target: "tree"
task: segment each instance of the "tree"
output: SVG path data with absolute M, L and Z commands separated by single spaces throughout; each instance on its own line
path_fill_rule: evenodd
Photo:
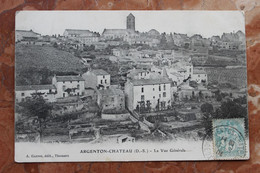
M 146 104 L 146 108 L 149 113 L 151 110 L 151 105 L 150 101 L 147 101 Z
M 199 91 L 199 98 L 202 99 L 203 98 L 203 94 L 202 91 Z
M 32 95 L 32 98 L 28 99 L 25 100 L 27 101 L 19 103 L 21 104 L 19 105 L 22 106 L 24 110 L 23 112 L 24 112 L 23 116 L 32 117 L 37 117 L 39 121 L 40 125 L 40 132 L 39 130 L 40 135 L 40 139 L 42 139 L 42 125 L 46 120 L 46 119 L 50 114 L 50 112 L 52 108 L 52 106 L 44 100 L 41 93 L 37 93 Z
M 191 96 L 192 100 L 195 98 L 195 93 L 196 92 L 192 91 L 192 98 Z
M 195 81 L 189 81 L 189 86 L 194 87 L 192 88 L 197 88 L 198 87 L 198 83 Z
M 208 103 L 205 103 L 201 105 L 201 109 L 202 113 L 211 114 L 213 113 L 213 108 L 212 104 Z
M 223 102 L 220 107 L 220 109 L 217 114 L 216 117 L 217 118 L 246 118 L 247 116 L 247 109 L 248 108 L 244 107 L 238 103 L 237 103 L 233 101 L 229 100 L 230 101 Z
M 53 45 L 54 48 L 58 48 L 58 45 L 55 41 Z
M 21 105 L 25 110 L 26 113 L 24 115 L 29 117 L 33 117 L 35 116 L 41 119 L 45 120 L 49 114 L 49 113 L 52 108 L 52 106 L 44 100 L 41 93 L 35 93 L 37 94 L 33 94 L 31 98 L 27 99 L 23 102 L 20 103 L 20 107 Z
M 169 44 L 170 46 L 174 46 L 174 42 L 172 33 L 170 33 L 169 40 Z
M 219 94 L 216 96 L 216 100 L 220 102 L 221 100 L 222 102 L 222 98 L 221 94 Z
M 205 103 L 201 105 L 201 110 L 203 114 L 202 121 L 202 123 L 205 129 L 206 133 L 206 135 L 211 136 L 212 136 L 212 122 L 213 108 L 212 104 L 208 103 Z
M 165 47 L 167 44 L 166 33 L 165 32 L 161 34 L 160 45 L 160 46 Z
M 178 92 L 174 92 L 176 93 L 173 93 L 174 101 L 177 101 L 179 98 Z

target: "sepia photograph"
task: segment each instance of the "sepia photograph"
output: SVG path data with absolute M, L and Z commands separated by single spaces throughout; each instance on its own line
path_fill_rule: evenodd
M 240 11 L 21 11 L 16 13 L 15 40 L 15 158 L 17 162 L 55 162 L 78 161 L 141 161 L 180 160 L 249 160 L 247 92 L 247 70 L 244 14 Z

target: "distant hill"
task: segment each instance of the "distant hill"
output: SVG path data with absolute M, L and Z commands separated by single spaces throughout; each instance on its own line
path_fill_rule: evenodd
M 16 73 L 16 85 L 44 84 L 51 82 L 51 77 L 55 74 L 67 74 L 80 73 L 85 66 L 79 61 L 81 60 L 70 53 L 60 50 L 50 46 L 28 45 L 17 44 L 15 48 L 15 55 L 16 67 L 15 65 Z

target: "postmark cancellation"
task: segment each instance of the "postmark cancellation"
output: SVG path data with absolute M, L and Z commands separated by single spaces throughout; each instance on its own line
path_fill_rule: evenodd
M 246 142 L 244 120 L 243 118 L 236 118 L 232 119 L 214 119 L 212 122 L 213 128 L 213 154 L 215 159 L 246 159 Z

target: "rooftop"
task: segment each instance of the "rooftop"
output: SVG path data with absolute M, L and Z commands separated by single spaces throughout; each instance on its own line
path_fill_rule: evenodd
M 56 76 L 57 82 L 70 81 L 84 81 L 84 79 L 80 76 Z
M 177 77 L 182 77 L 184 76 L 176 72 L 171 72 L 169 73 Z
M 15 88 L 16 91 L 20 91 L 35 90 L 43 90 L 56 89 L 54 85 L 48 84 L 50 85 L 31 85 L 17 86 Z
M 180 72 L 186 72 L 186 69 L 179 67 L 177 71 Z
M 96 75 L 109 75 L 109 73 L 108 73 L 102 69 L 92 69 L 94 70 L 90 71 Z
M 68 32 L 70 34 L 85 35 L 85 34 L 89 35 L 90 34 L 94 34 L 94 33 L 88 30 L 73 29 L 66 29 L 65 32 Z
M 193 74 L 207 74 L 205 70 L 201 69 L 197 69 L 195 67 L 193 70 Z
M 18 33 L 22 35 L 24 37 L 37 37 L 41 34 L 39 34 L 31 30 L 27 31 L 28 30 L 16 30 L 16 33 Z
M 153 35 L 160 35 L 160 34 L 157 30 L 153 29 L 152 28 L 149 32 L 148 30 L 148 34 Z
M 167 78 L 158 78 L 160 79 L 156 78 L 158 79 L 139 79 L 131 80 L 131 83 L 135 86 L 145 85 L 149 85 L 160 84 L 171 83 L 171 81 Z
M 103 90 L 98 90 L 98 92 L 102 95 L 111 96 L 118 95 L 116 96 L 120 95 L 124 95 L 123 91 L 120 89 L 114 86 L 110 86 L 110 88 Z
M 104 29 L 103 33 L 101 34 L 133 34 L 136 32 L 134 30 L 126 29 Z

